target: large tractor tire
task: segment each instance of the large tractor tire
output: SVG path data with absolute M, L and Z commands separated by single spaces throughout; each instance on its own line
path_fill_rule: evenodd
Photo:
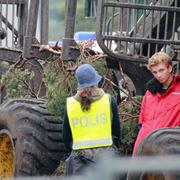
M 67 154 L 67 150 L 64 145 L 62 141 L 62 119 L 54 116 L 49 113 L 46 109 L 43 101 L 39 100 L 16 99 L 9 102 L 5 104 L 1 105 L 0 110 L 0 177 L 4 177 L 25 176 L 45 175 L 52 174 L 57 167 L 62 158 Z
M 127 82 L 129 83 L 129 87 L 130 91 L 132 88 L 132 91 L 134 86 L 135 88 L 135 95 L 142 95 L 144 94 L 146 89 L 145 88 L 146 83 L 152 78 L 152 75 L 147 68 L 143 64 L 142 66 L 139 64 L 128 62 L 124 62 L 123 64 L 122 62 L 122 67 L 125 75 L 126 75 Z
M 151 156 L 156 155 L 154 156 L 161 155 L 159 156 L 174 155 L 180 155 L 180 128 L 176 127 L 178 128 L 165 128 L 156 130 L 147 136 L 139 146 L 137 152 L 137 156 Z M 128 178 L 128 180 L 159 180 L 180 179 L 180 172 L 161 172 L 157 173 L 149 172 L 142 172 L 137 174 L 131 173 L 129 173 Z
M 149 70 L 147 68 L 145 64 L 141 64 L 133 62 L 127 61 L 121 61 L 119 65 L 119 62 L 114 60 L 109 57 L 106 58 L 107 65 L 109 68 L 114 69 L 116 73 L 116 77 L 119 82 L 123 79 L 123 78 L 119 70 L 120 70 L 120 65 L 121 65 L 124 76 L 124 80 L 125 79 L 127 84 L 126 85 L 128 89 L 131 93 L 133 95 L 143 95 L 145 92 L 146 91 L 145 84 L 153 77 Z

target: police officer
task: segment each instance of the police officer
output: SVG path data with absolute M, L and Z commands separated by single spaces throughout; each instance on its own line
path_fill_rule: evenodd
M 65 175 L 72 175 L 77 174 L 85 167 L 89 164 L 93 162 L 97 162 L 98 158 L 105 152 L 116 152 L 117 150 L 116 146 L 118 142 L 120 135 L 120 126 L 118 110 L 116 100 L 108 94 L 107 94 L 100 88 L 98 88 L 98 84 L 102 78 L 90 64 L 83 64 L 77 69 L 75 74 L 78 82 L 77 90 L 78 90 L 75 96 L 67 98 L 66 110 L 65 111 L 63 129 L 63 138 L 64 142 L 67 147 L 72 149 L 71 153 L 69 157 L 66 161 Z

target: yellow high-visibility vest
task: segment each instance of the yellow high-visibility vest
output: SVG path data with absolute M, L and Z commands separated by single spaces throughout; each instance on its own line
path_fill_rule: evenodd
M 112 145 L 112 141 L 111 116 L 111 111 L 109 95 L 108 94 L 104 94 L 100 99 L 92 103 L 91 106 L 90 110 L 86 111 L 82 111 L 80 103 L 73 97 L 67 98 L 67 111 L 70 127 L 71 129 L 73 142 L 72 149 L 76 150 L 81 149 L 92 148 L 97 147 L 108 146 Z

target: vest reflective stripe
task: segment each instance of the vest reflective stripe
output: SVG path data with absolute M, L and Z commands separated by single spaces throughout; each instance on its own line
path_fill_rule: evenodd
M 91 106 L 90 110 L 86 111 L 82 111 L 80 102 L 79 102 L 73 97 L 71 97 L 67 99 L 67 112 L 73 139 L 73 144 L 72 148 L 75 150 L 80 149 L 90 148 L 97 147 L 108 146 L 112 145 L 112 141 L 111 122 L 110 103 L 109 96 L 108 94 L 104 94 L 100 99 L 92 103 Z
M 105 139 L 95 140 L 89 141 L 91 140 L 87 141 L 83 141 L 75 142 L 73 145 L 74 148 L 76 149 L 83 146 L 88 146 L 86 147 L 93 146 L 94 147 L 98 145 L 99 147 L 99 145 L 104 146 L 102 145 L 109 143 L 107 144 L 112 144 L 112 138 L 108 138 L 110 139 Z

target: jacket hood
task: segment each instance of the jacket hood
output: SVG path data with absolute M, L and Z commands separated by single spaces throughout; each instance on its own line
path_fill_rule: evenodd
M 161 88 L 162 90 L 162 84 L 155 78 L 153 78 L 147 82 L 146 85 L 146 89 L 150 91 L 152 94 L 156 94 L 156 93 L 160 92 Z
M 157 94 L 155 93 L 161 92 L 163 86 L 162 85 L 156 78 L 152 78 L 151 80 L 146 83 L 146 89 L 150 91 L 152 94 Z M 180 82 L 180 75 L 174 75 L 173 78 L 173 80 L 171 84 L 178 83 Z

